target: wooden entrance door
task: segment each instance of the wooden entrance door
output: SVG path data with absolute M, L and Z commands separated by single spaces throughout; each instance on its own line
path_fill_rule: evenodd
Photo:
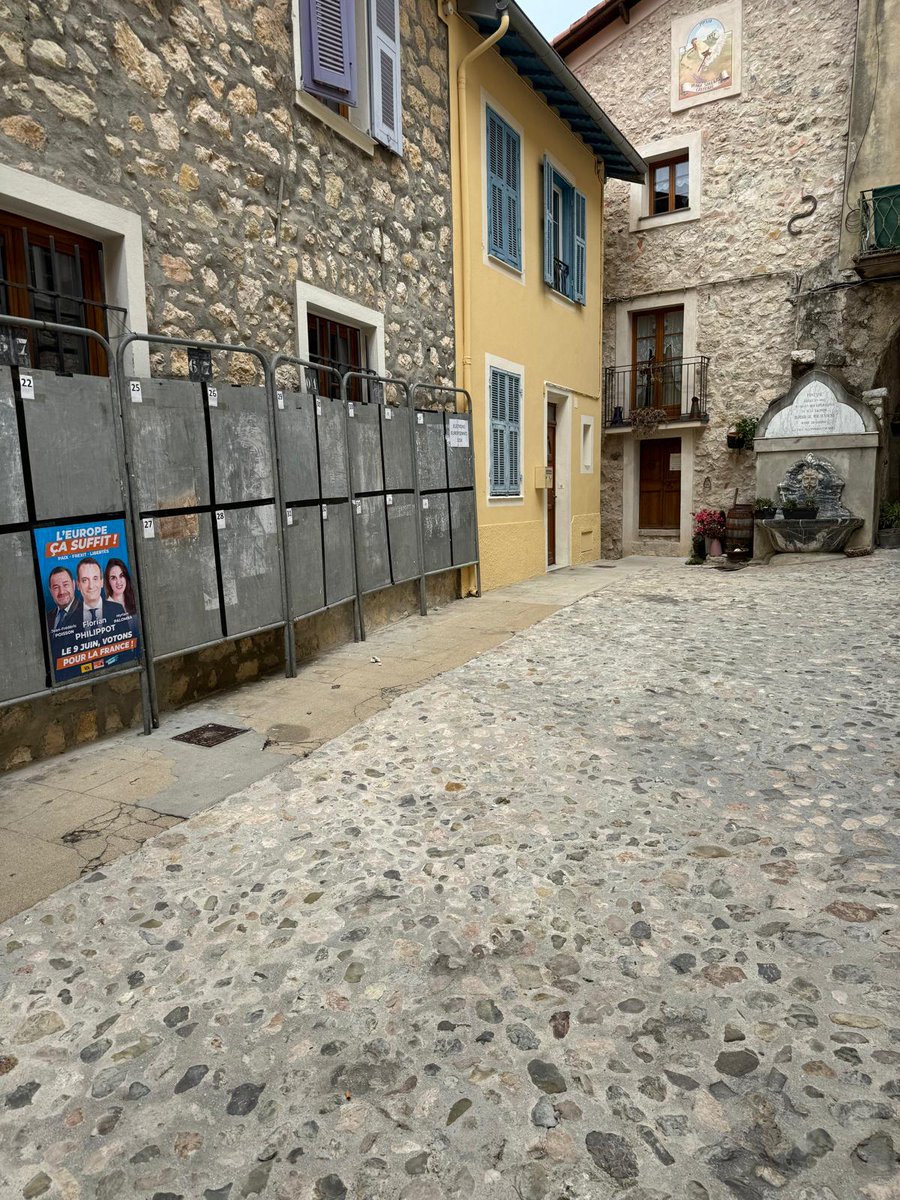
M 556 564 L 556 446 L 557 426 L 556 422 L 557 412 L 556 405 L 548 402 L 547 411 L 547 465 L 552 471 L 552 485 L 546 489 L 547 504 L 546 508 L 547 516 L 547 561 L 548 567 Z
M 676 530 L 680 528 L 681 456 L 681 438 L 667 438 L 640 441 L 640 484 L 639 525 L 641 529 Z

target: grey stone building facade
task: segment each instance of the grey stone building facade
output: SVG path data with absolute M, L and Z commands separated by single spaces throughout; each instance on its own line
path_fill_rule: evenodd
M 53 4 L 0 0 L 0 312 L 91 326 L 115 343 L 127 331 L 236 344 L 436 383 L 453 383 L 455 358 L 447 31 L 432 0 L 342 0 L 337 6 L 299 0 L 63 0 Z M 137 723 L 141 712 L 137 680 L 125 677 L 8 707 L 0 704 L 0 770 Z M 160 704 L 164 710 L 281 668 L 284 636 L 279 630 L 225 641 L 158 665 Z M 106 360 L 76 336 L 30 334 L 30 366 L 52 372 L 105 375 Z M 353 612 L 346 603 L 296 623 L 295 642 L 299 661 L 353 637 Z M 138 376 L 186 376 L 187 352 L 158 344 L 133 346 L 125 367 Z M 369 628 L 418 610 L 417 587 L 408 582 L 363 598 Z M 217 382 L 259 383 L 257 361 L 240 354 L 216 356 Z M 448 570 L 427 582 L 431 602 L 446 602 L 458 595 L 459 574 Z M 311 23 L 340 14 L 342 36 Z
M 725 435 L 740 417 L 759 418 L 799 374 L 816 366 L 828 370 L 856 397 L 868 396 L 882 424 L 881 495 L 898 494 L 896 440 L 889 428 L 898 404 L 900 238 L 889 233 L 887 249 L 866 245 L 866 206 L 875 187 L 890 221 L 900 172 L 896 140 L 898 89 L 889 82 L 900 22 L 897 0 L 776 0 L 727 0 L 702 7 L 694 0 L 627 0 L 600 4 L 556 40 L 555 46 L 606 112 L 626 124 L 650 171 L 646 186 L 609 183 L 607 201 L 605 341 L 606 401 L 603 458 L 603 553 L 687 553 L 693 510 L 754 500 L 755 481 L 753 449 L 728 450 Z M 630 412 L 647 402 L 666 411 L 667 422 L 643 437 L 634 436 Z
M 400 74 L 395 149 L 373 138 L 381 87 L 368 67 L 376 12 L 393 7 L 355 0 L 356 46 L 351 47 L 356 106 L 344 108 L 304 72 L 302 27 L 310 0 L 198 0 L 94 4 L 79 0 L 47 5 L 27 1 L 0 4 L 0 213 L 89 239 L 103 247 L 102 299 L 119 310 L 111 313 L 111 334 L 117 325 L 180 336 L 247 342 L 287 352 L 308 350 L 307 310 L 361 330 L 363 366 L 452 378 L 454 359 L 452 281 L 446 268 L 451 244 L 450 153 L 446 31 L 431 0 L 400 0 L 393 32 Z M 183 372 L 185 356 L 178 354 L 161 366 Z

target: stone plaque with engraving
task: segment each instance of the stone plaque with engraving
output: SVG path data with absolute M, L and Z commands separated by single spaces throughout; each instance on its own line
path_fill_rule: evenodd
M 834 390 L 823 380 L 815 379 L 805 384 L 797 394 L 792 403 L 774 415 L 765 431 L 764 438 L 805 437 L 865 433 L 865 425 L 861 416 L 851 407 L 840 400 Z

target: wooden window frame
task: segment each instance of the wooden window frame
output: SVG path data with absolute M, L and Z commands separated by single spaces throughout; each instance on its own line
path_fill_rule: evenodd
M 631 322 L 632 359 L 631 386 L 631 406 L 632 412 L 637 406 L 637 393 L 639 369 L 643 363 L 637 358 L 638 324 L 640 318 L 651 316 L 655 317 L 656 324 L 655 345 L 653 364 L 656 368 L 668 361 L 674 362 L 683 360 L 683 354 L 677 359 L 668 360 L 660 353 L 664 347 L 665 334 L 664 319 L 667 314 L 678 312 L 682 313 L 682 352 L 683 350 L 685 305 L 668 305 L 663 307 L 633 310 L 630 314 Z M 662 407 L 669 411 L 676 406 L 662 404 L 661 397 L 665 386 L 662 377 L 653 377 L 653 407 Z M 683 402 L 683 397 L 678 406 L 679 413 Z
M 314 327 L 316 344 L 321 346 L 323 333 L 328 338 L 330 350 L 332 337 L 347 334 L 347 344 L 355 349 L 359 365 L 349 364 L 349 370 L 368 371 L 368 347 L 365 332 L 357 326 L 324 314 L 307 312 L 307 327 L 310 347 L 309 356 L 311 363 L 317 358 L 328 358 L 328 365 L 333 365 L 338 361 L 330 355 L 324 355 L 319 351 L 312 351 L 312 337 Z M 333 393 L 334 385 L 334 378 L 329 372 L 319 372 L 319 388 L 322 395 L 337 398 Z M 363 380 L 359 378 L 351 379 L 348 394 L 348 400 L 359 402 L 363 400 Z M 351 349 L 350 358 L 354 357 Z
M 652 217 L 684 212 L 689 210 L 691 201 L 690 186 L 690 151 L 684 150 L 653 161 L 649 163 L 649 175 L 648 186 L 649 196 L 648 215 Z M 655 200 L 657 193 L 655 185 L 655 176 L 658 169 L 669 168 L 669 181 L 668 204 L 666 209 L 657 211 L 655 207 Z M 688 165 L 688 204 L 682 208 L 677 208 L 675 203 L 676 197 L 676 172 L 675 168 L 683 163 Z
M 0 238 L 4 242 L 7 275 L 1 276 L 15 286 L 6 286 L 9 315 L 29 318 L 33 316 L 33 293 L 26 288 L 31 287 L 31 264 L 27 261 L 22 231 L 26 232 L 29 245 L 50 249 L 51 240 L 57 251 L 74 256 L 77 249 L 82 278 L 82 296 L 68 298 L 76 302 L 83 301 L 84 326 L 108 338 L 105 302 L 103 248 L 100 243 L 81 235 L 0 210 Z M 108 376 L 107 354 L 94 339 L 87 339 L 87 366 L 91 375 Z M 27 331 L 31 364 L 37 369 L 37 356 L 35 352 L 33 331 Z

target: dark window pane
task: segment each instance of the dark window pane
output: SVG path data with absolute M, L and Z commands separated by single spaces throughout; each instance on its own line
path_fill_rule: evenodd
M 652 213 L 657 214 L 669 211 L 670 168 L 667 164 L 653 169 L 653 204 Z
M 675 210 L 684 209 L 689 208 L 689 163 L 686 161 L 675 165 Z

